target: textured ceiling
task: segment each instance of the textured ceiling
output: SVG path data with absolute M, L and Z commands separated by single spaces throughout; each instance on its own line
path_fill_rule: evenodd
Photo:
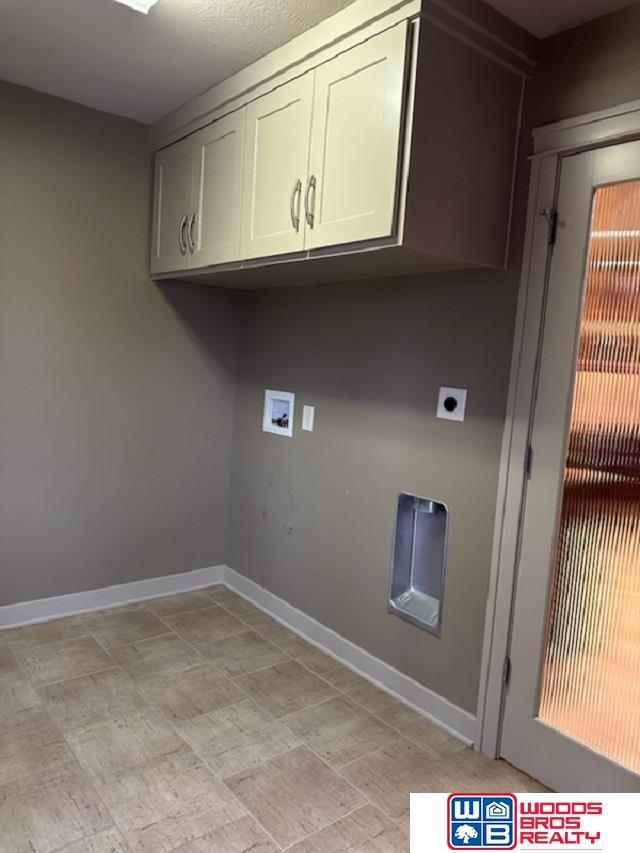
M 490 5 L 538 37 L 543 38 L 558 32 L 632 4 L 636 0 L 486 0 Z
M 147 122 L 151 122 L 349 4 L 353 0 L 160 0 L 147 17 L 111 0 L 0 0 L 0 78 L 108 111 Z
M 102 109 L 150 123 L 349 4 L 353 0 L 160 0 L 147 17 L 111 0 L 0 0 L 0 78 Z M 538 36 L 544 36 L 624 6 L 631 0 L 488 0 L 492 6 Z

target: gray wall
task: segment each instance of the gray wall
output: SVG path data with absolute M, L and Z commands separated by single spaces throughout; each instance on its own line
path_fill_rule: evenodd
M 499 452 L 506 392 L 516 275 L 484 271 L 264 292 L 248 297 L 242 316 L 228 561 L 232 567 L 462 707 L 475 712 L 480 653 L 492 539 Z M 439 640 L 385 612 L 395 499 L 401 489 L 445 501 L 452 512 L 443 636 Z M 295 391 L 297 412 L 293 439 L 261 433 L 263 391 L 266 387 Z M 462 425 L 435 419 L 435 402 L 440 384 L 469 388 L 467 420 Z M 312 434 L 300 431 L 302 404 L 316 405 L 316 429 Z
M 0 406 L 0 604 L 83 590 L 224 562 L 236 347 L 236 309 L 228 297 L 210 289 L 175 285 L 159 289 L 147 276 L 150 187 L 150 159 L 144 126 L 4 83 L 0 85 Z
M 506 397 L 528 175 L 523 155 L 519 174 L 510 273 L 474 272 L 255 294 L 244 305 L 241 331 L 228 564 L 458 705 L 475 712 L 492 539 L 501 433 Z M 542 46 L 541 68 L 528 88 L 522 155 L 529 150 L 528 127 L 640 97 L 640 4 L 626 10 L 547 40 Z M 402 489 L 445 500 L 452 510 L 443 636 L 439 641 L 385 613 L 395 494 Z M 317 427 L 313 435 L 299 431 L 300 407 L 293 440 L 260 433 L 263 388 L 269 387 L 297 392 L 296 405 L 317 405 Z M 441 383 L 469 387 L 468 418 L 463 425 L 441 423 L 433 417 L 437 388 Z
M 630 7 L 542 41 L 539 72 L 530 84 L 527 105 L 528 121 L 533 126 L 608 107 L 640 98 L 640 2 Z

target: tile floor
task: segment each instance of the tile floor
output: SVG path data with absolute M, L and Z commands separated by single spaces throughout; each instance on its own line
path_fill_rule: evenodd
M 402 853 L 408 850 L 408 808 L 410 791 L 487 790 L 541 790 L 537 783 L 501 762 L 489 761 L 311 645 L 222 585 L 138 604 L 0 632 L 0 853 L 273 853 L 284 850 L 301 853 Z

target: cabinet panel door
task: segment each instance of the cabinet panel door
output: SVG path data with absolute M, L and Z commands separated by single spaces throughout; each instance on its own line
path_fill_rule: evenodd
M 219 120 L 195 134 L 193 138 L 195 170 L 195 221 L 191 224 L 190 238 L 193 244 L 192 267 L 200 267 L 235 261 L 240 258 L 240 226 L 245 123 L 246 107 Z
M 313 87 L 313 73 L 307 73 L 249 104 L 247 110 L 245 167 L 244 172 L 241 254 L 243 258 L 259 257 L 303 250 L 304 243 L 304 215 L 301 215 L 302 195 L 307 175 Z
M 396 195 L 403 106 L 407 30 L 406 22 L 387 30 L 319 67 L 316 71 L 309 177 L 311 182 L 310 203 L 313 219 L 306 232 L 305 248 L 312 248 L 389 236 L 395 229 Z
M 155 165 L 154 210 L 151 255 L 151 272 L 156 273 L 187 269 L 190 261 L 187 243 L 186 227 L 192 204 L 193 161 L 191 142 L 182 141 L 156 153 Z

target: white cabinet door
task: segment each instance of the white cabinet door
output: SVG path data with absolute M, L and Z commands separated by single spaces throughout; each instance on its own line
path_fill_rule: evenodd
M 192 138 L 195 171 L 194 210 L 188 224 L 188 240 L 191 257 L 190 266 L 196 268 L 239 260 L 240 254 L 240 237 L 242 178 L 246 107 L 217 121 L 195 134 Z
M 158 152 L 155 162 L 154 208 L 151 254 L 151 273 L 159 273 L 187 269 L 190 263 L 186 229 L 192 206 L 193 162 L 191 141 L 185 140 Z
M 307 176 L 313 88 L 313 73 L 307 73 L 249 104 L 247 110 L 245 166 L 244 170 L 241 251 L 242 258 L 251 258 L 300 251 L 304 246 L 304 215 L 301 215 L 302 195 Z
M 407 31 L 406 22 L 389 29 L 329 61 L 316 69 L 309 175 L 309 205 L 312 217 L 306 232 L 305 249 L 384 237 L 392 234 L 395 226 L 396 197 L 403 103 Z

